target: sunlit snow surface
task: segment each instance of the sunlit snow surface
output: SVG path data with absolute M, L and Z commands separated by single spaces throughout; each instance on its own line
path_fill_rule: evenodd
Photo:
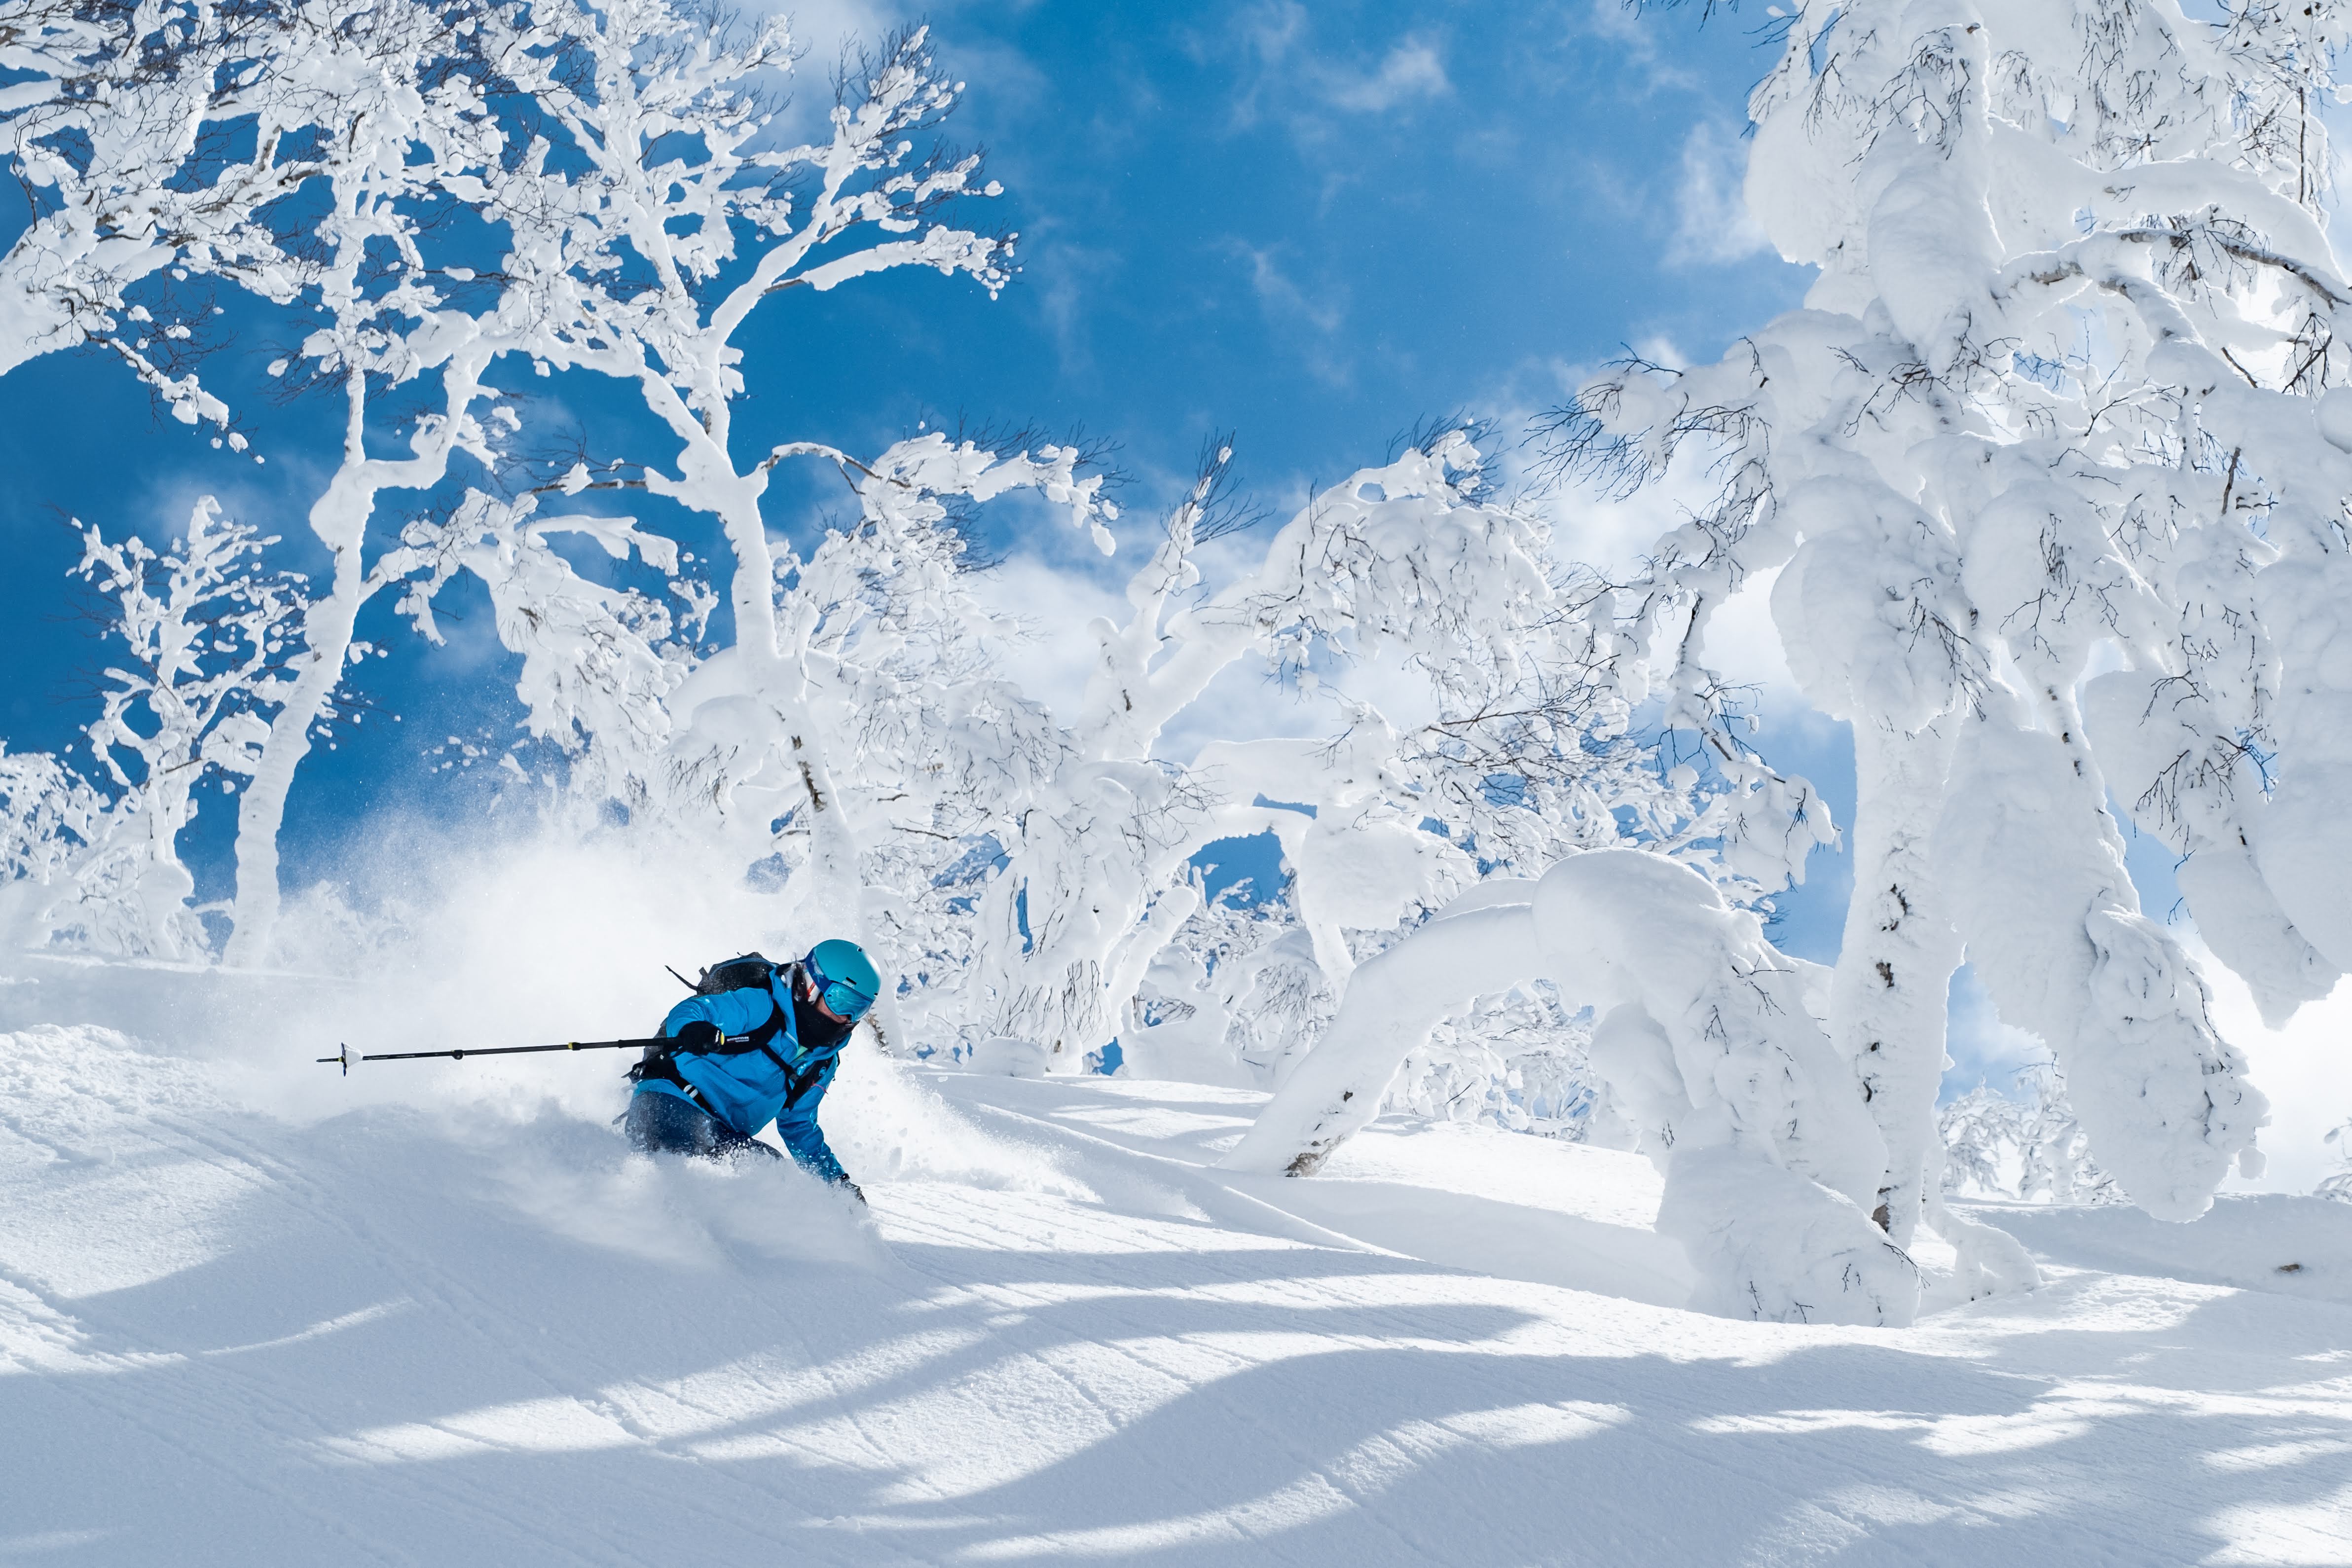
M 2352 1205 L 2231 1197 L 2187 1228 L 2118 1211 L 1978 1210 L 2034 1247 L 2053 1281 L 2035 1295 L 1948 1308 L 1905 1332 L 1751 1325 L 1679 1312 L 1680 1257 L 1648 1230 L 1657 1182 L 1644 1160 L 1497 1133 L 1377 1124 L 1310 1182 L 1211 1174 L 1260 1099 L 1184 1085 L 992 1078 L 858 1063 L 826 1110 L 845 1161 L 869 1181 L 872 1221 L 789 1172 L 661 1165 L 628 1155 L 604 1118 L 620 1107 L 608 1061 L 549 1066 L 569 1099 L 528 1100 L 469 1063 L 381 1065 L 334 1087 L 362 1107 L 305 1123 L 259 1110 L 255 1072 L 174 1059 L 104 1030 L 36 1029 L 0 1038 L 0 1561 L 72 1564 L 1144 1562 L 1154 1563 L 2341 1563 L 2352 1552 Z M 496 1086 L 495 1105 L 446 1099 L 464 1082 Z

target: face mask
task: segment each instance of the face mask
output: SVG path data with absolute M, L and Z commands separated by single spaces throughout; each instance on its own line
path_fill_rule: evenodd
M 855 1026 L 826 1015 L 796 987 L 792 993 L 795 1037 L 803 1050 L 824 1051 L 847 1040 Z

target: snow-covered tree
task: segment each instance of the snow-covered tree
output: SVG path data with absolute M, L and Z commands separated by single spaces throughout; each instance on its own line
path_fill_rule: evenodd
M 475 22 L 456 4 L 396 0 L 356 11 L 319 2 L 225 10 L 206 4 L 100 6 L 95 28 L 63 12 L 38 14 L 25 37 L 49 41 L 14 63 L 38 74 L 9 90 L 11 152 L 36 200 L 35 221 L 11 250 L 7 367 L 42 348 L 98 343 L 121 355 L 183 421 L 228 423 L 228 406 L 186 366 L 217 334 L 204 287 L 231 287 L 257 308 L 276 308 L 301 341 L 268 368 L 342 399 L 344 448 L 310 510 L 310 526 L 331 559 L 326 591 L 305 607 L 302 661 L 284 692 L 240 802 L 233 961 L 254 962 L 266 953 L 278 902 L 277 838 L 288 793 L 346 669 L 359 612 L 407 562 L 366 559 L 370 523 L 383 490 L 437 486 L 460 451 L 486 460 L 497 423 L 482 378 L 493 360 L 527 339 L 535 319 L 527 290 L 481 280 L 477 269 L 498 260 L 497 244 L 453 216 L 459 205 L 501 220 L 522 208 L 499 204 L 519 160 L 494 113 Z M 368 426 L 388 392 L 406 384 L 431 388 L 401 457 L 372 452 Z M 527 226 L 509 233 L 532 255 L 543 235 Z M 233 430 L 219 440 L 243 450 L 247 437 Z
M 108 801 L 103 793 L 50 753 L 8 754 L 0 743 L 0 942 L 12 951 L 40 946 L 52 935 L 47 915 L 58 901 L 73 895 L 72 871 L 101 837 Z
M 958 90 L 932 67 L 922 31 L 899 35 L 848 77 L 824 142 L 780 145 L 766 93 L 796 52 L 781 19 L 741 32 L 661 0 L 488 6 L 459 0 L 399 0 L 349 15 L 322 4 L 269 7 L 233 26 L 206 6 L 122 13 L 94 36 L 62 12 L 28 31 L 13 63 L 37 75 L 3 105 L 27 182 L 57 193 L 19 248 L 23 340 L 97 341 L 150 316 L 124 281 L 156 276 L 233 285 L 299 320 L 300 341 L 270 372 L 343 400 L 344 448 L 309 518 L 331 559 L 328 584 L 305 618 L 307 650 L 242 802 L 233 962 L 266 952 L 278 908 L 277 831 L 367 602 L 400 584 L 414 616 L 450 545 L 441 535 L 373 544 L 380 496 L 440 486 L 461 454 L 495 471 L 499 440 L 520 423 L 486 378 L 502 355 L 526 352 L 541 372 L 585 369 L 628 380 L 678 448 L 674 465 L 578 468 L 558 489 L 635 484 L 720 521 L 737 555 L 730 596 L 739 691 L 706 670 L 700 695 L 753 700 L 762 732 L 704 748 L 704 798 L 723 809 L 782 744 L 814 821 L 819 870 L 855 909 L 858 848 L 832 816 L 826 737 L 803 709 L 809 675 L 775 600 L 803 564 L 772 549 L 759 500 L 778 461 L 844 455 L 806 443 L 734 454 L 731 409 L 744 389 L 735 337 L 761 300 L 908 264 L 971 274 L 992 291 L 1005 280 L 1009 241 L 933 221 L 940 206 L 979 189 L 971 157 L 909 157 Z M 1097 523 L 1079 451 L 1044 444 L 1029 455 L 927 437 L 856 467 L 883 509 L 1035 486 Z M 370 429 L 393 393 L 425 400 L 397 456 Z M 217 397 L 143 370 L 184 417 L 227 418 Z M 509 529 L 509 567 L 547 559 L 542 522 Z M 609 748 L 650 720 L 637 690 L 604 727 Z M 601 623 L 580 631 L 608 656 L 621 646 Z M 176 321 L 152 334 L 165 348 L 192 339 Z M 504 582 L 517 606 L 530 591 L 509 572 Z
M 483 14 L 415 0 L 372 7 L 318 35 L 301 32 L 286 46 L 305 52 L 300 104 L 307 161 L 287 170 L 287 194 L 254 214 L 268 235 L 252 260 L 222 267 L 199 255 L 192 261 L 315 324 L 269 371 L 342 402 L 341 457 L 309 511 L 309 526 L 332 561 L 326 591 L 310 604 L 302 629 L 308 654 L 274 722 L 240 811 L 231 962 L 257 963 L 269 950 L 279 904 L 278 838 L 288 796 L 350 659 L 362 608 L 418 569 L 419 553 L 402 541 L 368 551 L 380 499 L 386 491 L 431 491 L 462 454 L 487 468 L 520 420 L 486 379 L 502 355 L 535 347 L 551 322 L 549 258 L 577 219 L 537 204 L 539 148 L 521 107 L 484 59 Z M 370 419 L 404 389 L 425 401 L 407 428 L 406 453 L 385 455 L 370 441 Z
M 1937 1119 L 1946 1160 L 1941 1186 L 1947 1193 L 2067 1204 L 2123 1203 L 2128 1198 L 2091 1157 L 2088 1141 L 2068 1100 L 2063 1081 L 2052 1062 L 2032 1065 L 2017 1073 L 2018 1098 L 2000 1095 L 1981 1084 L 1943 1106 Z
M 702 661 L 671 697 L 668 800 L 698 802 L 725 835 L 746 841 L 796 814 L 820 902 L 869 937 L 858 840 L 835 775 L 845 737 L 817 706 L 818 688 L 841 672 L 823 643 L 845 625 L 839 600 L 824 601 L 827 571 L 773 539 L 761 503 L 778 463 L 806 458 L 838 465 L 859 497 L 860 519 L 834 549 L 837 558 L 868 545 L 902 553 L 945 516 L 942 497 L 981 502 L 1013 487 L 1039 489 L 1107 544 L 1083 451 L 1045 442 L 1016 452 L 930 432 L 900 443 L 869 463 L 818 443 L 791 442 L 739 451 L 734 417 L 746 389 L 738 337 L 765 300 L 823 294 L 857 277 L 908 265 L 968 275 L 992 292 L 1006 281 L 1010 239 L 955 227 L 937 215 L 958 198 L 997 193 L 977 180 L 977 159 L 915 150 L 952 106 L 959 88 L 934 67 L 923 29 L 903 33 L 846 71 L 825 141 L 779 145 L 762 91 L 794 55 L 784 23 L 772 19 L 739 36 L 659 0 L 621 0 L 596 9 L 551 2 L 488 18 L 489 51 L 560 149 L 523 171 L 536 192 L 509 205 L 564 214 L 561 240 L 529 259 L 561 311 L 533 351 L 544 368 L 609 375 L 635 387 L 669 451 L 659 462 L 637 454 L 573 468 L 557 489 L 639 488 L 719 523 L 735 558 L 726 596 L 734 642 Z M 898 1033 L 887 998 L 877 1023 Z
M 1716 503 L 1658 543 L 1653 644 L 1690 672 L 1699 628 L 1749 579 L 1777 570 L 1771 604 L 1800 687 L 1819 710 L 1853 725 L 1859 775 L 1854 893 L 1831 998 L 1832 1030 L 1886 1140 L 1889 1164 L 1873 1207 L 1900 1241 L 1927 1204 L 1947 986 L 1965 950 L 2009 1022 L 2038 1032 L 2059 1056 L 2096 1156 L 2152 1214 L 2197 1215 L 2234 1160 L 2252 1169 L 2264 1103 L 2209 1019 L 2204 985 L 2177 939 L 2139 910 L 2109 799 L 2179 851 L 2189 908 L 2213 950 L 2246 976 L 2273 1016 L 2326 990 L 2352 956 L 2339 813 L 2305 803 L 2331 794 L 2345 730 L 2322 662 L 2341 614 L 2347 456 L 2329 436 L 2346 358 L 2332 331 L 2344 292 L 2317 215 L 2328 161 L 2316 115 L 2343 26 L 2339 7 L 2232 4 L 2217 22 L 2189 18 L 2171 0 L 1990 1 L 1958 11 L 1823 3 L 1791 6 L 1781 62 L 1755 91 L 1748 201 L 1785 256 L 1821 268 L 1807 301 L 1710 366 L 1626 365 L 1593 382 L 1555 423 L 1556 453 L 1570 468 L 1632 484 L 1682 464 L 1724 476 Z
M 180 835 L 196 813 L 200 787 L 219 775 L 250 778 L 260 763 L 270 716 L 282 702 L 301 650 L 295 626 L 307 601 L 301 580 L 263 564 L 266 548 L 278 542 L 247 524 L 225 519 L 212 497 L 195 503 L 184 531 L 160 553 L 135 536 L 110 542 L 96 527 L 81 527 L 86 553 L 75 571 L 101 595 L 108 638 L 122 651 L 103 673 L 101 714 L 87 728 L 90 747 L 116 791 L 91 845 L 74 868 L 72 907 L 54 907 L 47 918 L 79 926 L 83 944 L 126 956 L 182 959 L 205 954 L 211 946 L 189 902 L 194 884 L 177 852 Z M 222 778 L 222 789 L 234 792 L 236 779 Z
M 1659 1227 L 1683 1242 L 1704 1280 L 1702 1306 L 1775 1317 L 1871 1322 L 1907 1320 L 1917 1291 L 1907 1259 L 1871 1228 L 1855 1203 L 1874 1181 L 1885 1148 L 1802 1000 L 1803 976 L 1772 954 L 1753 915 L 1730 907 L 1703 874 L 1652 852 L 1605 848 L 1570 855 L 1537 883 L 1506 878 L 1484 884 L 1358 970 L 1326 1035 L 1223 1163 L 1232 1168 L 1308 1176 L 1377 1112 L 1396 1068 L 1438 1022 L 1484 997 L 1544 977 L 1604 1012 L 1590 1047 L 1596 1065 L 1628 1106 L 1668 1181 Z
M 1349 932 L 1388 933 L 1487 872 L 1545 862 L 1566 847 L 1640 841 L 1722 864 L 1718 846 L 1737 834 L 1740 791 L 1696 792 L 1696 772 L 1662 769 L 1632 728 L 1635 694 L 1594 651 L 1596 631 L 1553 563 L 1545 528 L 1489 493 L 1472 432 L 1444 428 L 1314 498 L 1270 538 L 1256 564 L 1209 588 L 1200 559 L 1231 450 L 1213 448 L 1160 545 L 1127 584 L 1128 619 L 1092 625 L 1100 652 L 1063 767 L 1023 806 L 1004 875 L 990 885 L 975 1028 L 1038 1043 L 1060 1070 L 1073 1071 L 1118 1034 L 1139 1072 L 1167 1071 L 1148 1030 L 1129 1032 L 1128 1006 L 1168 945 L 1202 906 L 1185 865 L 1212 841 L 1268 832 L 1279 841 L 1291 879 L 1286 897 L 1321 988 L 1342 996 L 1357 961 Z M 1320 740 L 1213 741 L 1187 759 L 1153 755 L 1169 724 L 1203 700 L 1220 674 L 1248 664 L 1307 692 L 1323 685 L 1325 669 L 1386 654 L 1426 677 L 1433 712 L 1402 731 L 1374 706 L 1334 690 L 1341 731 Z M 1188 998 L 1167 1044 L 1198 1071 L 1232 1071 L 1199 1060 L 1206 1018 L 1243 1004 L 1221 987 Z
M 1800 968 L 1765 946 L 1692 946 L 1724 917 L 1685 910 L 1692 967 L 1668 991 L 1637 993 L 1648 1021 L 1596 1032 L 1594 1063 L 1645 1121 L 1644 1144 L 1669 1162 L 1669 1216 L 1717 1286 L 1769 1313 L 1803 1301 L 1817 1263 L 1867 1257 L 1824 1197 L 1859 1204 L 1899 1244 L 1928 1216 L 1988 1277 L 2022 1273 L 1937 1203 L 1936 1103 L 1948 979 L 1966 951 L 2010 1022 L 2039 1032 L 2060 1057 L 2091 1152 L 2143 1208 L 2172 1219 L 2200 1214 L 2233 1162 L 2251 1173 L 2266 1104 L 2209 1018 L 2205 987 L 2178 940 L 2138 909 L 2109 792 L 2188 855 L 2182 883 L 2208 940 L 2275 1009 L 2320 993 L 2352 957 L 2340 814 L 2324 810 L 2346 732 L 2326 661 L 2341 623 L 2352 416 L 2336 417 L 2338 283 L 2315 208 L 2326 169 L 2307 106 L 2325 97 L 2342 21 L 2334 6 L 2237 5 L 2211 25 L 2142 0 L 1982 4 L 1950 13 L 1887 3 L 1795 6 L 1780 65 L 1756 90 L 1748 200 L 1785 255 L 1821 267 L 1809 300 L 1709 367 L 1630 362 L 1592 382 L 1550 430 L 1565 468 L 1629 487 L 1677 467 L 1717 476 L 1716 501 L 1659 540 L 1632 598 L 1640 652 L 1665 674 L 1671 723 L 1715 734 L 1723 674 L 1699 663 L 1708 622 L 1751 578 L 1774 571 L 1773 613 L 1805 696 L 1855 728 L 1860 788 L 1854 897 L 1816 1050 L 1801 1026 L 1756 1019 L 1761 977 Z M 1328 1034 L 1231 1159 L 1246 1168 L 1310 1170 L 1355 1126 L 1415 1039 L 1482 985 L 1457 975 L 1444 1003 L 1404 1001 L 1484 922 L 1509 928 L 1515 917 L 1468 908 L 1393 949 L 1398 985 L 1344 1003 Z M 1777 1220 L 1769 1186 L 1680 1207 L 1695 1117 L 1717 1159 L 1801 1176 Z M 1534 946 L 1484 970 L 1486 987 L 1577 967 L 1536 905 Z M 1778 1276 L 1745 1241 L 1802 1211 L 1822 1219 Z M 1904 1316 L 1901 1285 L 1864 1268 L 1847 1309 Z M 1804 1086 L 1778 1124 L 1749 1096 L 1764 1082 Z M 1843 1113 L 1849 1094 L 1866 1108 L 1867 1134 Z

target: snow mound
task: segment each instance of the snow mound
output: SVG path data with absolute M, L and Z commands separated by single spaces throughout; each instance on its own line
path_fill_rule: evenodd
M 1990 1203 L 1961 1206 L 1970 1217 L 2011 1233 L 2032 1250 L 2077 1268 L 2158 1276 L 2352 1306 L 2352 1204 L 2284 1194 L 2220 1196 L 2208 1214 L 2189 1224 L 2168 1224 L 2130 1207 L 2064 1207 Z

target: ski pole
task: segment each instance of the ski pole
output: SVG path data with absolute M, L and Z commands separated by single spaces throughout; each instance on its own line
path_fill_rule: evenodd
M 352 1061 L 432 1059 L 463 1060 L 469 1056 L 532 1053 L 607 1049 L 659 1048 L 676 1043 L 669 1036 L 584 1042 L 576 1041 L 531 1046 L 488 1048 L 456 1048 L 452 1050 L 366 1054 L 353 1059 L 346 1042 L 338 1055 L 316 1059 L 320 1064 L 340 1063 L 345 1077 Z M 750 1036 L 723 1037 L 720 1044 L 740 1045 L 747 1042 Z

